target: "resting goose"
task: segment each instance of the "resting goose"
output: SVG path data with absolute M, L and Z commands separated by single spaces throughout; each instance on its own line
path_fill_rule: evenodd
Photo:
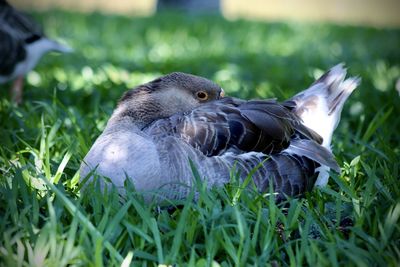
M 23 79 L 24 75 L 34 68 L 42 56 L 49 51 L 64 52 L 71 52 L 72 48 L 45 37 L 40 27 L 29 17 L 15 9 L 4 0 L 0 0 L 0 83 L 4 83 L 16 79 L 11 90 L 13 100 L 18 103 L 22 101 L 22 97 Z
M 80 173 L 81 179 L 95 174 L 109 178 L 116 187 L 123 188 L 125 179 L 129 179 L 140 193 L 154 191 L 169 199 L 180 199 L 185 198 L 194 182 L 189 159 L 193 162 L 201 178 L 205 180 L 208 186 L 222 186 L 230 181 L 230 173 L 233 167 L 242 180 L 253 170 L 252 180 L 260 192 L 268 192 L 271 184 L 279 200 L 287 196 L 299 196 L 312 189 L 316 183 L 322 186 L 327 183 L 330 169 L 339 172 L 339 168 L 330 149 L 332 134 L 340 119 L 340 113 L 346 100 L 359 83 L 358 77 L 345 79 L 346 71 L 341 63 L 334 67 L 312 84 L 310 88 L 281 103 L 273 99 L 261 100 L 245 100 L 229 97 L 223 97 L 224 92 L 218 85 L 204 78 L 184 73 L 172 73 L 140 86 L 125 93 L 122 97 L 108 122 L 104 132 L 99 136 L 82 162 Z

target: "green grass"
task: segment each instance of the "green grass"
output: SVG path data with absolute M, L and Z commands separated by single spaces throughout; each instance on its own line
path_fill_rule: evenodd
M 155 266 L 160 263 L 197 266 L 239 266 L 250 265 L 297 266 L 301 265 L 354 266 L 397 266 L 400 261 L 400 189 L 399 185 L 400 123 L 400 97 L 394 86 L 400 75 L 400 30 L 299 23 L 269 23 L 242 21 L 228 21 L 218 18 L 187 18 L 176 16 L 133 18 L 96 14 L 89 15 L 60 12 L 46 12 L 34 16 L 45 25 L 49 36 L 63 36 L 77 51 L 69 55 L 48 55 L 26 79 L 25 102 L 17 108 L 10 103 L 6 84 L 0 93 L 0 266 L 17 266 Z M 127 184 L 128 195 L 122 200 L 114 190 L 101 194 L 95 183 L 88 193 L 80 194 L 78 171 L 81 160 L 104 127 L 118 99 L 126 89 L 168 72 L 181 71 L 202 75 L 218 82 L 229 95 L 245 98 L 259 98 L 276 97 L 282 100 L 305 88 L 323 71 L 340 62 L 346 62 L 350 75 L 359 75 L 363 82 L 347 103 L 333 141 L 333 150 L 342 169 L 341 176 L 333 174 L 327 187 L 315 190 L 302 199 L 294 199 L 278 207 L 271 196 L 263 196 L 253 191 L 250 183 L 246 191 L 235 181 L 225 187 L 208 191 L 200 183 L 197 203 L 191 194 L 187 200 L 171 202 L 169 209 L 145 204 L 140 196 Z

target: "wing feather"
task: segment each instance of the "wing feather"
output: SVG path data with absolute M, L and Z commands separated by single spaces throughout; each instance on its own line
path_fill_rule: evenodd
M 298 196 L 311 189 L 316 180 L 315 169 L 321 165 L 326 165 L 338 171 L 338 166 L 331 152 L 318 144 L 319 136 L 308 130 L 297 116 L 291 113 L 291 108 L 281 105 L 274 100 L 260 101 L 247 101 L 227 98 L 200 106 L 187 114 L 177 114 L 169 118 L 158 120 L 145 130 L 159 145 L 165 141 L 165 136 L 169 136 L 186 143 L 181 146 L 189 147 L 196 151 L 198 159 L 202 158 L 200 169 L 205 176 L 222 183 L 228 182 L 227 169 L 235 165 L 240 176 L 243 180 L 254 168 L 258 168 L 251 177 L 260 192 L 267 192 L 271 183 L 274 191 L 278 193 L 278 200 L 283 199 L 287 196 Z
M 44 36 L 43 31 L 40 25 L 37 23 L 28 15 L 15 9 L 5 1 L 1 1 L 4 3 L 0 3 L 0 27 L 5 31 L 9 32 L 14 38 L 19 39 L 24 41 L 28 40 L 34 36 Z
M 268 153 L 276 153 L 288 147 L 290 142 L 291 136 L 295 133 L 296 127 L 300 122 L 299 119 L 286 108 L 274 100 L 257 100 L 245 101 L 232 98 L 225 98 L 218 101 L 211 102 L 198 107 L 188 114 L 178 114 L 166 119 L 159 120 L 149 127 L 148 132 L 152 135 L 163 134 L 167 133 L 180 137 L 194 147 L 199 149 L 204 154 L 208 156 L 220 155 L 231 148 L 236 148 L 247 153 L 251 151 Z
M 25 59 L 26 55 L 26 51 L 24 48 L 23 42 L 21 40 L 13 38 L 8 32 L 4 31 L 0 28 L 0 63 L 1 61 L 0 68 L 0 75 L 7 76 L 11 74 L 14 70 L 17 63 Z

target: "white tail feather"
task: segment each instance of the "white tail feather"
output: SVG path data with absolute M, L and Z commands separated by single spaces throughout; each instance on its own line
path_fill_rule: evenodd
M 343 64 L 338 64 L 323 75 L 309 88 L 298 94 L 293 99 L 296 103 L 296 112 L 301 118 L 304 124 L 319 134 L 323 139 L 323 146 L 330 150 L 332 135 L 339 122 L 342 109 L 345 102 L 350 95 L 360 83 L 360 78 L 351 77 L 345 80 L 346 70 Z
M 345 79 L 346 75 L 346 69 L 344 68 L 344 64 L 338 64 L 332 68 L 318 79 L 311 87 L 293 97 L 292 99 L 296 104 L 295 112 L 299 115 L 302 120 L 304 125 L 318 133 L 323 139 L 322 145 L 329 150 L 331 150 L 331 142 L 333 133 L 337 126 L 340 120 L 341 113 L 343 106 L 347 99 L 360 83 L 360 78 L 352 77 Z M 329 176 L 329 167 L 323 165 L 318 169 L 319 175 L 315 184 L 318 186 L 324 186 L 327 184 Z

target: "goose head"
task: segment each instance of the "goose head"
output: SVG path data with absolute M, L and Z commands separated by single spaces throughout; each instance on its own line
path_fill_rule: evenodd
M 112 116 L 111 120 L 116 121 L 128 119 L 141 129 L 144 128 L 153 122 L 159 119 L 168 117 L 178 113 L 182 114 L 188 112 L 202 104 L 219 99 L 224 96 L 224 92 L 222 88 L 213 82 L 205 78 L 189 74 L 178 72 L 174 72 L 137 87 L 126 92 L 121 98 Z

